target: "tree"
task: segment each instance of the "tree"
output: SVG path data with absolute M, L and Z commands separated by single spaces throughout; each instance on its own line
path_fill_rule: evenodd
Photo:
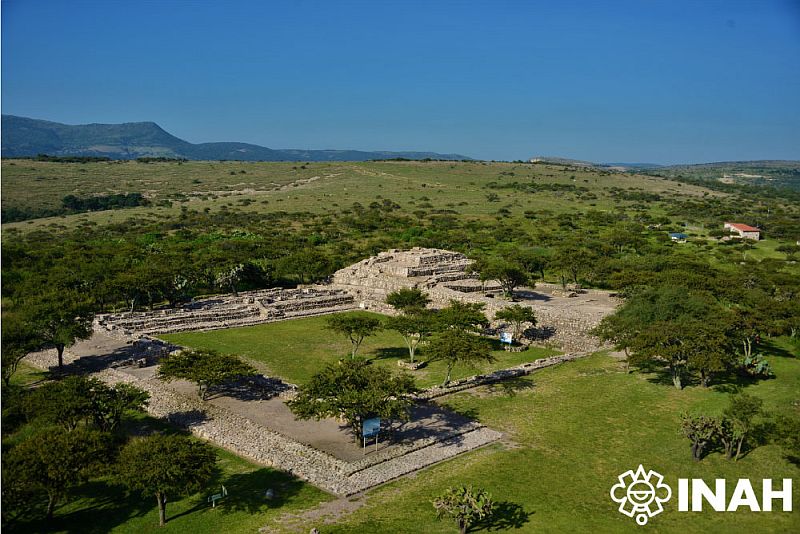
M 82 422 L 93 423 L 101 432 L 112 432 L 116 430 L 126 411 L 143 411 L 149 398 L 149 394 L 137 387 L 124 383 L 119 383 L 111 387 L 97 379 L 80 376 L 69 376 L 60 380 L 47 383 L 36 389 L 27 397 L 26 408 L 29 418 L 37 418 L 50 424 L 61 425 L 66 431 L 72 431 L 78 428 Z
M 31 327 L 38 335 L 42 346 L 51 346 L 57 349 L 59 371 L 63 368 L 63 353 L 66 347 L 71 346 L 75 341 L 87 339 L 92 335 L 92 327 L 93 313 L 90 304 L 85 296 L 76 291 L 65 288 L 57 291 L 53 290 L 39 295 L 30 302 L 25 302 L 26 314 L 29 318 Z
M 521 247 L 515 243 L 507 250 L 503 250 L 502 255 L 523 268 L 531 280 L 537 277 L 543 279 L 545 270 L 548 264 L 548 259 L 546 250 L 541 248 Z
M 417 288 L 403 288 L 388 294 L 386 298 L 386 303 L 390 305 L 399 311 L 407 314 L 416 313 L 420 310 L 425 309 L 430 302 L 430 298 L 424 292 Z
M 300 283 L 308 283 L 321 279 L 330 274 L 334 270 L 330 258 L 318 248 L 315 247 L 311 248 L 305 248 L 281 258 L 278 265 L 279 271 L 286 277 L 293 277 Z
M 436 510 L 438 519 L 451 518 L 457 523 L 460 534 L 465 534 L 471 525 L 490 516 L 494 508 L 494 504 L 489 493 L 479 488 L 474 489 L 470 486 L 461 486 L 457 487 L 451 487 L 433 501 L 433 506 Z
M 81 376 L 68 376 L 60 380 L 49 382 L 34 390 L 28 397 L 27 410 L 29 418 L 36 418 L 53 425 L 59 425 L 67 431 L 75 431 L 82 423 L 92 418 L 91 390 L 97 379 L 90 380 Z
M 465 331 L 478 331 L 483 328 L 488 327 L 489 323 L 483 311 L 484 303 L 466 303 L 454 300 L 451 300 L 448 306 L 438 311 L 437 320 L 442 329 L 455 329 Z
M 185 436 L 154 434 L 143 438 L 135 438 L 122 448 L 117 466 L 117 477 L 130 490 L 139 492 L 145 495 L 156 496 L 159 512 L 159 526 L 164 526 L 166 522 L 166 504 L 168 495 L 177 494 L 190 494 L 198 491 L 212 478 L 216 465 L 216 452 L 207 444 Z
M 513 291 L 518 286 L 528 283 L 530 279 L 528 274 L 523 267 L 509 261 L 492 259 L 486 262 L 479 263 L 476 267 L 479 271 L 479 276 L 482 281 L 497 280 L 500 284 L 506 297 L 513 299 L 514 295 Z
M 414 364 L 415 353 L 419 344 L 423 343 L 428 336 L 435 330 L 435 315 L 428 310 L 420 309 L 411 313 L 388 318 L 384 324 L 385 328 L 396 331 L 402 336 L 407 345 L 409 352 L 409 361 Z
M 447 385 L 451 379 L 452 370 L 456 364 L 469 365 L 474 365 L 481 362 L 490 362 L 495 360 L 490 351 L 490 346 L 486 341 L 471 333 L 455 329 L 451 329 L 441 333 L 432 339 L 425 351 L 430 361 L 444 361 L 447 367 L 447 373 L 443 385 Z
M 117 430 L 124 414 L 129 411 L 144 412 L 146 406 L 150 397 L 149 393 L 135 386 L 125 383 L 117 383 L 112 388 L 96 380 L 95 386 L 91 388 L 90 397 L 92 419 L 97 428 L 104 432 L 113 432 Z
M 287 403 L 294 414 L 303 419 L 333 417 L 343 417 L 354 431 L 359 437 L 364 419 L 374 417 L 404 421 L 408 419 L 410 408 L 413 402 L 409 395 L 416 390 L 412 376 L 403 372 L 394 374 L 384 367 L 374 366 L 364 359 L 356 358 L 331 364 L 313 376 L 307 384 L 301 387 L 296 397 Z
M 589 249 L 584 246 L 569 244 L 557 249 L 549 262 L 549 266 L 558 272 L 562 287 L 566 291 L 567 285 L 570 280 L 577 285 L 580 275 L 585 272 L 587 268 L 595 258 Z
M 691 292 L 679 287 L 657 287 L 634 293 L 615 314 L 604 318 L 595 331 L 601 338 L 613 342 L 618 350 L 625 350 L 630 363 L 643 369 L 667 366 L 674 386 L 681 390 L 688 370 L 701 370 L 707 384 L 712 373 L 721 368 L 729 359 L 729 351 L 724 350 L 726 339 L 724 335 L 727 324 L 720 318 L 723 314 L 718 305 L 703 292 Z
M 514 329 L 513 334 L 515 340 L 519 340 L 521 336 L 523 323 L 528 323 L 535 327 L 537 321 L 533 309 L 529 307 L 516 304 L 502 309 L 495 313 L 495 320 L 499 320 L 506 321 L 512 324 Z
M 365 338 L 373 335 L 379 331 L 382 325 L 381 321 L 377 318 L 354 314 L 333 314 L 326 318 L 326 327 L 333 331 L 347 336 L 352 345 L 351 357 L 355 358 L 357 352 L 361 344 Z
M 206 399 L 210 388 L 221 385 L 230 380 L 257 375 L 256 370 L 235 355 L 221 354 L 211 350 L 185 350 L 162 359 L 158 373 L 160 379 L 167 381 L 183 379 L 195 382 L 198 386 L 198 394 L 201 399 Z
M 4 310 L 2 314 L 2 350 L 0 350 L 0 362 L 2 362 L 2 379 L 7 387 L 10 383 L 10 379 L 16 371 L 20 362 L 29 353 L 38 349 L 41 339 L 29 321 L 25 319 L 21 313 Z
M 735 462 L 741 456 L 742 448 L 752 436 L 756 425 L 754 420 L 763 413 L 762 407 L 763 401 L 759 398 L 743 392 L 729 396 L 729 405 L 724 412 L 724 418 L 729 422 L 726 427 L 730 430 L 727 435 L 732 444 L 728 456 L 730 459 L 731 453 Z M 734 442 L 736 449 L 733 454 L 733 446 Z
M 48 427 L 29 437 L 3 454 L 4 465 L 3 478 L 21 498 L 16 500 L 34 499 L 43 492 L 47 495 L 47 507 L 46 516 L 48 520 L 52 519 L 56 505 L 64 499 L 70 489 L 86 480 L 98 466 L 105 464 L 109 458 L 111 446 L 108 436 L 93 430 L 83 428 L 70 432 L 58 428 Z
M 685 414 L 682 416 L 681 429 L 682 434 L 692 442 L 691 448 L 692 456 L 695 461 L 701 460 L 706 449 L 713 441 L 718 429 L 718 420 L 703 415 L 699 416 L 690 416 Z
M 682 350 L 687 359 L 689 369 L 697 371 L 700 377 L 700 382 L 703 387 L 708 387 L 714 375 L 727 369 L 734 364 L 734 354 L 730 339 L 730 333 L 724 318 L 721 314 L 709 314 L 705 319 L 687 320 L 681 323 L 682 333 Z
M 225 267 L 216 273 L 215 280 L 215 285 L 221 289 L 229 289 L 234 296 L 238 295 L 237 289 L 237 285 L 241 280 L 244 273 L 244 264 L 237 264 L 231 266 Z

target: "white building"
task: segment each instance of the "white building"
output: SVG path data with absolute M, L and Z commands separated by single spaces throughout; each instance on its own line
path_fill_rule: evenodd
M 723 228 L 729 230 L 733 233 L 737 233 L 740 238 L 745 239 L 760 240 L 760 230 L 761 229 L 744 224 L 738 223 L 725 222 Z

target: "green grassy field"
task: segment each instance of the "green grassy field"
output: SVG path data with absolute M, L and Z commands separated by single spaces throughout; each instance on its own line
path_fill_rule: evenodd
M 306 382 L 325 365 L 344 357 L 349 357 L 351 344 L 345 336 L 337 334 L 325 328 L 325 316 L 320 316 L 247 327 L 203 332 L 188 332 L 159 336 L 174 343 L 189 347 L 216 350 L 220 352 L 239 355 L 265 364 L 272 373 L 292 383 L 301 384 Z M 401 335 L 389 330 L 384 330 L 364 341 L 358 354 L 378 364 L 394 370 L 398 369 L 397 360 L 408 358 L 408 352 Z M 492 351 L 497 361 L 472 368 L 457 365 L 451 378 L 456 379 L 475 374 L 508 367 L 556 354 L 556 351 L 544 348 L 532 348 L 524 352 L 514 353 L 498 350 Z M 441 362 L 433 362 L 412 373 L 419 387 L 428 387 L 442 382 L 446 374 L 446 366 Z M 418 350 L 417 357 L 418 361 L 425 361 L 424 347 Z M 363 312 L 356 312 L 380 318 L 385 316 Z
M 794 478 L 794 506 L 800 496 L 798 465 L 791 464 L 777 445 L 760 446 L 735 463 L 714 452 L 697 464 L 691 460 L 688 441 L 679 435 L 680 413 L 686 411 L 720 412 L 728 401 L 723 387 L 690 387 L 681 391 L 657 382 L 653 375 L 625 373 L 620 361 L 600 352 L 592 357 L 542 371 L 516 382 L 515 391 L 483 388 L 447 398 L 446 404 L 506 433 L 506 443 L 470 453 L 373 491 L 362 508 L 336 524 L 324 527 L 325 532 L 455 533 L 455 524 L 437 521 L 430 501 L 448 485 L 472 484 L 489 490 L 505 511 L 494 524 L 480 526 L 473 531 L 509 530 L 523 532 L 641 532 L 633 519 L 618 513 L 608 494 L 618 475 L 641 464 L 662 474 L 676 492 L 678 478 L 726 478 L 732 485 L 737 478 L 751 478 L 758 494 L 763 478 Z M 745 509 L 732 513 L 678 513 L 675 494 L 665 506 L 665 512 L 651 519 L 646 528 L 655 532 L 797 532 L 800 528 L 799 512 L 755 513 Z M 778 378 L 747 386 L 747 392 L 765 399 L 765 409 L 783 413 L 796 409 L 800 394 L 800 358 L 774 355 L 770 359 Z
M 182 207 L 198 210 L 236 209 L 246 212 L 305 211 L 316 213 L 336 213 L 358 202 L 367 205 L 375 200 L 391 199 L 410 212 L 420 209 L 448 209 L 463 215 L 482 217 L 493 216 L 503 207 L 519 217 L 525 211 L 549 210 L 557 213 L 578 211 L 588 207 L 605 210 L 632 205 L 636 202 L 613 198 L 612 188 L 658 193 L 677 198 L 700 198 L 703 194 L 720 195 L 702 188 L 659 178 L 549 165 L 526 165 L 509 163 L 413 162 L 254 163 L 236 162 L 139 163 L 127 162 L 72 164 L 4 159 L 2 163 L 3 189 L 2 207 L 54 208 L 59 206 L 63 197 L 71 193 L 82 197 L 101 194 L 140 192 L 152 200 L 155 206 L 76 214 L 8 224 L 3 228 L 33 229 L 44 226 L 73 226 L 87 222 L 99 224 L 118 223 L 130 218 L 159 217 L 178 214 Z M 524 193 L 511 189 L 485 189 L 489 183 L 507 184 L 515 181 L 526 182 L 533 178 L 537 183 L 584 187 L 589 191 L 546 191 Z M 489 202 L 486 195 L 495 192 L 498 199 Z M 172 207 L 156 205 L 162 201 L 171 201 Z

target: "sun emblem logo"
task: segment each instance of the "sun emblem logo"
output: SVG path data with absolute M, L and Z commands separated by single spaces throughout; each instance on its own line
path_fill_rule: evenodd
M 662 504 L 671 498 L 671 488 L 663 482 L 663 476 L 652 470 L 646 472 L 640 464 L 636 471 L 630 470 L 618 476 L 619 482 L 611 488 L 610 495 L 613 501 L 620 503 L 619 511 L 629 517 L 635 517 L 636 523 L 645 526 L 650 518 L 662 512 L 663 508 Z

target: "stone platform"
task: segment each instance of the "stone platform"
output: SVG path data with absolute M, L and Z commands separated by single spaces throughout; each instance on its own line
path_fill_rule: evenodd
M 195 301 L 182 307 L 142 312 L 130 312 L 98 315 L 95 320 L 96 326 L 123 335 L 137 334 L 142 335 L 162 334 L 183 331 L 210 330 L 253 325 L 289 319 L 356 309 L 355 300 L 351 295 L 341 290 L 325 288 L 304 288 L 300 289 L 273 289 L 239 293 L 238 295 L 224 295 Z

